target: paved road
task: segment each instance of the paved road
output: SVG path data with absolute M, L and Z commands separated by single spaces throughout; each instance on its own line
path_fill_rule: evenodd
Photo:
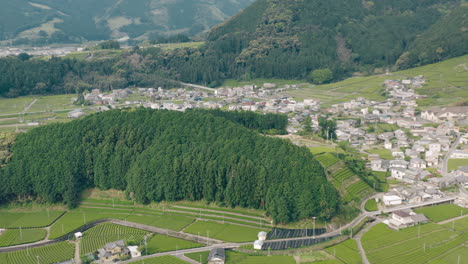
M 460 133 L 457 138 L 454 142 L 449 150 L 446 154 L 442 162 L 442 175 L 445 176 L 447 175 L 448 171 L 448 161 L 453 151 L 455 150 L 461 139 L 462 134 Z
M 370 262 L 369 262 L 366 254 L 361 242 L 362 235 L 366 233 L 370 228 L 381 222 L 381 221 L 382 220 L 378 219 L 371 224 L 367 226 L 358 233 L 353 239 L 356 241 L 360 254 L 361 255 L 363 264 L 370 264 Z

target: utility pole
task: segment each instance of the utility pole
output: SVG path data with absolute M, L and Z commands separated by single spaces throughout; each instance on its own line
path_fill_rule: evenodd
M 313 237 L 315 240 L 315 221 L 316 217 L 314 215 L 313 220 Z

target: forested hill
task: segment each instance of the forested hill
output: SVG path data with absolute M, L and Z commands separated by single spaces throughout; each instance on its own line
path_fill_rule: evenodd
M 194 35 L 208 29 L 212 26 L 225 20 L 250 4 L 254 0 L 175 0 L 171 1 L 157 0 L 36 0 L 29 1 L 25 0 L 0 0 L 0 40 L 8 40 L 8 43 L 19 44 L 78 43 L 84 41 L 89 41 L 113 39 L 128 37 L 133 40 L 154 39 L 167 34 L 179 34 Z
M 225 78 L 249 79 L 262 77 L 271 78 L 307 78 L 312 71 L 318 69 L 330 69 L 333 74 L 332 78 L 317 78 L 316 82 L 323 82 L 349 75 L 354 72 L 373 73 L 376 68 L 382 71 L 393 66 L 404 68 L 434 62 L 468 53 L 468 4 L 458 0 L 427 0 L 423 1 L 405 0 L 376 0 L 372 1 L 354 0 L 301 0 L 293 1 L 271 0 L 258 0 L 235 17 L 212 30 L 202 55 L 193 54 L 188 61 L 186 56 L 183 61 L 174 58 L 175 69 L 181 69 L 181 78 L 189 82 L 203 82 L 215 85 Z
M 208 111 L 195 111 L 181 112 L 144 109 L 114 110 L 96 114 L 65 124 L 53 124 L 33 129 L 17 136 L 11 161 L 0 172 L 0 201 L 7 202 L 12 200 L 32 198 L 48 202 L 63 202 L 74 208 L 78 203 L 81 192 L 86 187 L 111 188 L 124 190 L 139 203 L 147 203 L 153 201 L 198 200 L 203 199 L 228 205 L 258 208 L 265 208 L 276 222 L 288 222 L 312 216 L 328 219 L 337 213 L 339 202 L 337 192 L 327 180 L 322 167 L 305 147 L 299 147 L 280 139 L 262 136 L 240 124 L 247 125 L 254 129 L 259 127 L 248 123 L 266 124 L 263 115 L 257 115 L 256 120 L 250 117 L 250 122 L 241 122 L 240 117 L 234 118 L 232 113 L 225 118 L 219 113 L 212 114 Z M 266 126 L 282 125 L 282 118 Z M 235 123 L 228 119 L 237 119 Z

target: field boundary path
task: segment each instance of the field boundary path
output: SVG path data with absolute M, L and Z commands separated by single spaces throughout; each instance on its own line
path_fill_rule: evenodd
M 169 236 L 191 241 L 208 245 L 219 244 L 224 242 L 220 240 L 199 236 L 187 233 L 172 231 L 172 230 L 155 227 L 121 220 L 114 219 L 109 222 L 120 225 L 139 229 L 151 232 Z
M 365 251 L 362 245 L 361 240 L 362 236 L 372 227 L 381 222 L 381 221 L 382 220 L 378 219 L 375 221 L 369 225 L 368 225 L 363 229 L 353 238 L 356 242 L 359 250 L 360 256 L 361 254 L 363 264 L 370 264 Z
M 37 98 L 33 100 L 30 104 L 25 107 L 23 111 L 18 114 L 24 114 L 29 111 L 29 110 L 38 100 Z
M 202 89 L 207 90 L 213 92 L 217 91 L 216 90 L 216 89 L 211 88 L 199 85 L 194 84 L 186 83 L 181 82 L 180 84 L 185 86 L 189 86 L 189 87 Z
M 455 221 L 462 219 L 466 217 L 468 217 L 468 214 L 462 216 L 460 216 L 453 218 L 438 222 L 436 223 L 441 225 L 445 224 Z
M 184 255 L 176 255 L 176 257 L 186 262 L 193 264 L 203 264 L 201 263 L 200 263 L 192 259 L 187 257 Z

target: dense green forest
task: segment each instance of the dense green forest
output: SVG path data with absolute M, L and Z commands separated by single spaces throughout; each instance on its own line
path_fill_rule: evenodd
M 114 39 L 129 37 L 131 42 L 139 42 L 146 39 L 154 40 L 160 37 L 177 34 L 183 34 L 192 36 L 207 30 L 212 26 L 224 21 L 255 0 L 178 0 L 174 1 L 150 0 L 38 0 L 31 1 L 23 0 L 0 0 L 0 40 L 6 40 L 16 45 L 28 44 L 35 45 L 58 43 L 79 43 L 87 41 L 94 41 Z
M 72 208 L 78 204 L 81 191 L 88 187 L 124 189 L 129 196 L 141 204 L 153 201 L 198 200 L 202 199 L 227 205 L 265 209 L 276 222 L 287 222 L 314 216 L 326 220 L 337 214 L 339 204 L 337 192 L 326 179 L 323 169 L 307 148 L 296 146 L 287 141 L 261 135 L 254 131 L 263 127 L 285 129 L 284 118 L 279 117 L 273 123 L 270 117 L 245 115 L 241 112 L 228 114 L 225 119 L 221 112 L 199 111 L 178 112 L 143 109 L 124 109 L 95 114 L 66 124 L 53 124 L 33 129 L 18 136 L 12 148 L 13 156 L 6 166 L 0 170 L 0 200 L 4 202 L 15 200 L 34 199 L 47 202 L 63 202 Z

